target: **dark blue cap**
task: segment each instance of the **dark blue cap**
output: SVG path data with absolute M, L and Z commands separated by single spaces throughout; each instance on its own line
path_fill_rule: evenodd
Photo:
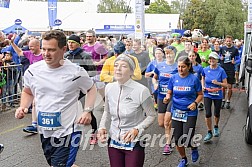
M 116 54 L 120 54 L 124 52 L 126 50 L 125 45 L 122 41 L 119 41 L 119 43 L 118 41 L 114 47 L 114 53 Z

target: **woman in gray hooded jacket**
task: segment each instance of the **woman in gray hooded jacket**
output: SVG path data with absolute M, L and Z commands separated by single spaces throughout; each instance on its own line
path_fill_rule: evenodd
M 111 167 L 126 167 L 142 167 L 144 163 L 144 157 L 145 157 L 143 141 L 145 141 L 141 137 L 146 129 L 154 122 L 156 114 L 150 92 L 149 92 L 148 88 L 131 79 L 131 77 L 136 66 L 133 58 L 128 55 L 122 54 L 116 58 L 114 65 L 114 77 L 117 82 L 110 83 L 106 86 L 105 91 L 105 107 L 103 115 L 101 119 L 98 134 L 98 138 L 103 142 L 107 142 L 107 131 L 105 126 L 110 114 L 111 120 L 108 144 L 108 151 L 110 162 Z

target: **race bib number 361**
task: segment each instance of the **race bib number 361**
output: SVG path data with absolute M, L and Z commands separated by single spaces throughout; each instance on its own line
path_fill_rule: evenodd
M 39 112 L 38 115 L 38 125 L 42 127 L 43 129 L 48 130 L 53 130 L 58 129 L 62 126 L 61 123 L 61 112 L 56 112 L 52 113 L 46 112 Z

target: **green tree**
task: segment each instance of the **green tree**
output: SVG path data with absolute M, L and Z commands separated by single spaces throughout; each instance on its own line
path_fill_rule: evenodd
M 100 2 L 97 6 L 97 12 L 100 13 L 132 13 L 132 9 L 131 7 L 127 5 L 126 1 L 122 0 L 100 0 Z
M 181 18 L 183 21 L 183 27 L 186 29 L 192 29 L 190 30 L 196 29 L 200 29 L 204 30 L 205 26 L 205 25 L 202 24 L 203 18 L 206 14 L 205 10 L 205 6 L 203 4 L 202 0 L 191 0 L 188 4 L 186 9 L 184 13 L 181 17 Z
M 186 8 L 187 2 L 188 1 L 181 0 L 183 1 L 179 0 L 175 0 L 171 1 L 171 6 L 170 4 L 171 8 L 171 13 L 174 14 L 183 14 Z
M 201 0 L 191 0 L 188 5 L 183 16 L 181 16 L 184 22 L 184 29 L 193 29 L 198 28 L 203 30 L 205 34 L 207 34 L 211 36 L 222 37 L 226 36 L 227 34 L 231 35 L 235 38 L 243 38 L 243 24 L 246 18 L 246 11 L 243 6 L 242 2 L 238 0 L 205 0 L 204 2 Z
M 212 26 L 211 33 L 214 36 L 221 36 L 225 37 L 227 34 L 231 35 L 236 38 L 243 38 L 244 22 L 246 18 L 246 12 L 243 7 L 243 5 L 241 1 L 233 0 L 218 0 L 217 4 L 216 1 L 212 0 L 207 0 L 207 5 L 209 9 L 209 13 L 211 13 L 215 16 L 214 18 L 214 22 L 212 22 Z M 214 10 L 213 7 L 217 7 Z
M 145 8 L 145 13 L 158 14 L 171 14 L 171 9 L 167 1 L 163 0 L 155 0 L 155 2 L 152 2 L 146 10 Z

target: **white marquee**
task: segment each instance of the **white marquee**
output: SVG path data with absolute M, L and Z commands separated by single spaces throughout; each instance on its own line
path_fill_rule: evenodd
M 53 28 L 58 28 L 62 29 L 66 31 L 84 31 L 92 28 L 95 29 L 103 29 L 105 25 L 134 25 L 135 17 L 134 13 L 127 15 L 126 20 L 125 18 L 126 14 L 110 13 L 95 13 L 96 9 L 95 4 L 92 4 L 92 0 L 88 1 L 82 2 L 58 2 L 57 7 L 58 12 L 56 17 L 62 21 L 62 25 Z M 10 8 L 0 8 L 0 30 L 4 29 L 14 24 L 15 19 L 22 19 L 22 26 L 26 28 L 31 31 L 44 31 L 49 30 L 49 27 L 47 2 L 32 2 L 26 1 L 26 2 L 11 0 Z M 176 29 L 179 21 L 179 14 L 145 14 L 145 27 L 146 31 L 157 32 L 164 32 L 171 31 L 171 29 Z

